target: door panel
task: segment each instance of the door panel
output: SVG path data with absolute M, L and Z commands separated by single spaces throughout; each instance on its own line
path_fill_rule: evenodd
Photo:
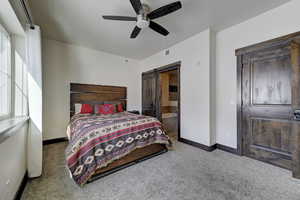
M 144 73 L 142 76 L 142 114 L 145 115 L 156 117 L 156 104 L 157 88 L 156 90 L 157 84 L 157 73 L 153 72 L 149 72 L 151 73 Z
M 251 119 L 252 121 L 252 131 L 251 129 L 252 137 L 253 140 L 251 145 L 263 147 L 271 150 L 281 152 L 284 154 L 291 154 L 292 151 L 290 137 L 291 139 L 291 126 L 289 121 L 285 121 L 281 120 L 276 121 L 276 119 L 271 120 Z
M 293 121 L 292 108 L 292 88 L 291 84 L 292 76 L 292 68 L 290 51 L 288 47 L 280 47 L 278 48 L 268 49 L 243 56 L 242 75 L 242 109 L 243 143 L 243 151 L 246 156 L 267 162 L 284 168 L 291 169 L 292 165 L 292 125 Z
M 253 80 L 253 85 L 252 98 L 253 104 L 260 105 L 267 105 L 265 104 L 274 105 L 291 105 L 291 83 L 290 79 L 291 75 L 291 66 L 290 59 L 287 55 L 282 57 L 258 61 L 254 61 L 252 66 Z

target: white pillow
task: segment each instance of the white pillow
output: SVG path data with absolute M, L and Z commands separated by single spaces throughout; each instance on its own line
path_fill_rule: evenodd
M 79 114 L 81 111 L 82 104 L 75 104 L 75 114 Z

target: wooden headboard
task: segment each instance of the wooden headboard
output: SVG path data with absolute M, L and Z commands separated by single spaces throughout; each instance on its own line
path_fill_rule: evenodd
M 78 103 L 88 103 L 95 104 L 100 103 L 98 104 L 109 102 L 120 102 L 122 103 L 125 110 L 126 110 L 127 104 L 127 87 L 111 86 L 98 85 L 86 84 L 71 83 L 70 86 L 70 116 L 72 117 L 75 113 L 75 104 Z

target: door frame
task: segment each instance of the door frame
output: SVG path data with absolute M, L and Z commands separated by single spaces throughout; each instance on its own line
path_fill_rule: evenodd
M 242 59 L 243 61 L 242 55 L 237 55 L 237 154 L 241 156 L 244 155 L 243 152 L 243 136 L 242 131 L 243 133 L 242 120 L 242 74 L 242 66 L 243 68 Z
M 300 40 L 300 31 L 291 34 L 273 39 L 259 43 L 248 46 L 238 49 L 235 50 L 235 52 L 237 65 L 237 106 L 236 104 L 237 112 L 237 153 L 242 156 L 243 155 L 243 136 L 242 117 L 242 85 L 243 55 L 249 53 L 256 51 L 259 51 L 267 48 L 271 48 L 277 46 L 289 44 L 293 42 L 295 40 Z
M 157 85 L 156 92 L 156 117 L 159 118 L 161 117 L 161 108 L 160 110 L 161 104 L 161 89 L 159 85 L 160 85 L 159 74 L 165 72 L 176 70 L 177 70 L 178 80 L 178 105 L 177 122 L 178 128 L 177 126 L 178 132 L 178 141 L 180 137 L 181 138 L 181 96 L 181 61 L 180 61 L 159 67 L 149 71 L 143 72 L 142 75 L 144 74 L 151 73 L 156 73 L 156 78 L 157 76 L 156 83 L 156 87 Z
M 296 32 L 291 34 L 270 40 L 238 49 L 235 52 L 237 65 L 237 106 L 237 149 L 237 153 L 242 156 L 244 155 L 243 149 L 244 147 L 244 143 L 243 139 L 244 131 L 242 124 L 242 117 L 243 112 L 242 108 L 243 104 L 243 96 L 242 98 L 243 90 L 242 85 L 243 79 L 242 81 L 243 69 L 243 55 L 253 52 L 258 51 L 265 49 L 272 48 L 280 46 L 289 45 L 291 46 L 291 56 L 293 56 L 292 63 L 292 67 L 295 72 L 300 66 L 300 32 Z M 292 155 L 293 157 L 292 163 L 293 167 L 292 166 L 293 177 L 300 179 L 300 127 L 298 123 L 294 123 L 292 133 L 294 142 Z M 300 97 L 293 97 L 293 101 L 297 101 L 300 106 Z M 300 78 L 300 77 L 297 77 L 299 80 L 296 80 L 300 82 Z M 293 109 L 299 109 L 300 107 Z

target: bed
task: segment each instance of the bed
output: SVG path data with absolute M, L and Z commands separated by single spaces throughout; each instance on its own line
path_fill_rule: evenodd
M 70 116 L 71 118 L 67 133 L 68 133 L 69 143 L 66 149 L 66 154 L 67 166 L 74 181 L 81 186 L 120 170 L 163 153 L 167 152 L 167 145 L 169 145 L 169 139 L 162 128 L 161 123 L 155 118 L 147 116 L 133 114 L 127 111 L 107 115 L 91 114 L 76 114 L 75 107 L 76 104 L 94 104 L 92 105 L 115 103 L 121 103 L 126 110 L 127 104 L 127 87 L 108 86 L 84 84 L 71 83 L 70 88 Z

